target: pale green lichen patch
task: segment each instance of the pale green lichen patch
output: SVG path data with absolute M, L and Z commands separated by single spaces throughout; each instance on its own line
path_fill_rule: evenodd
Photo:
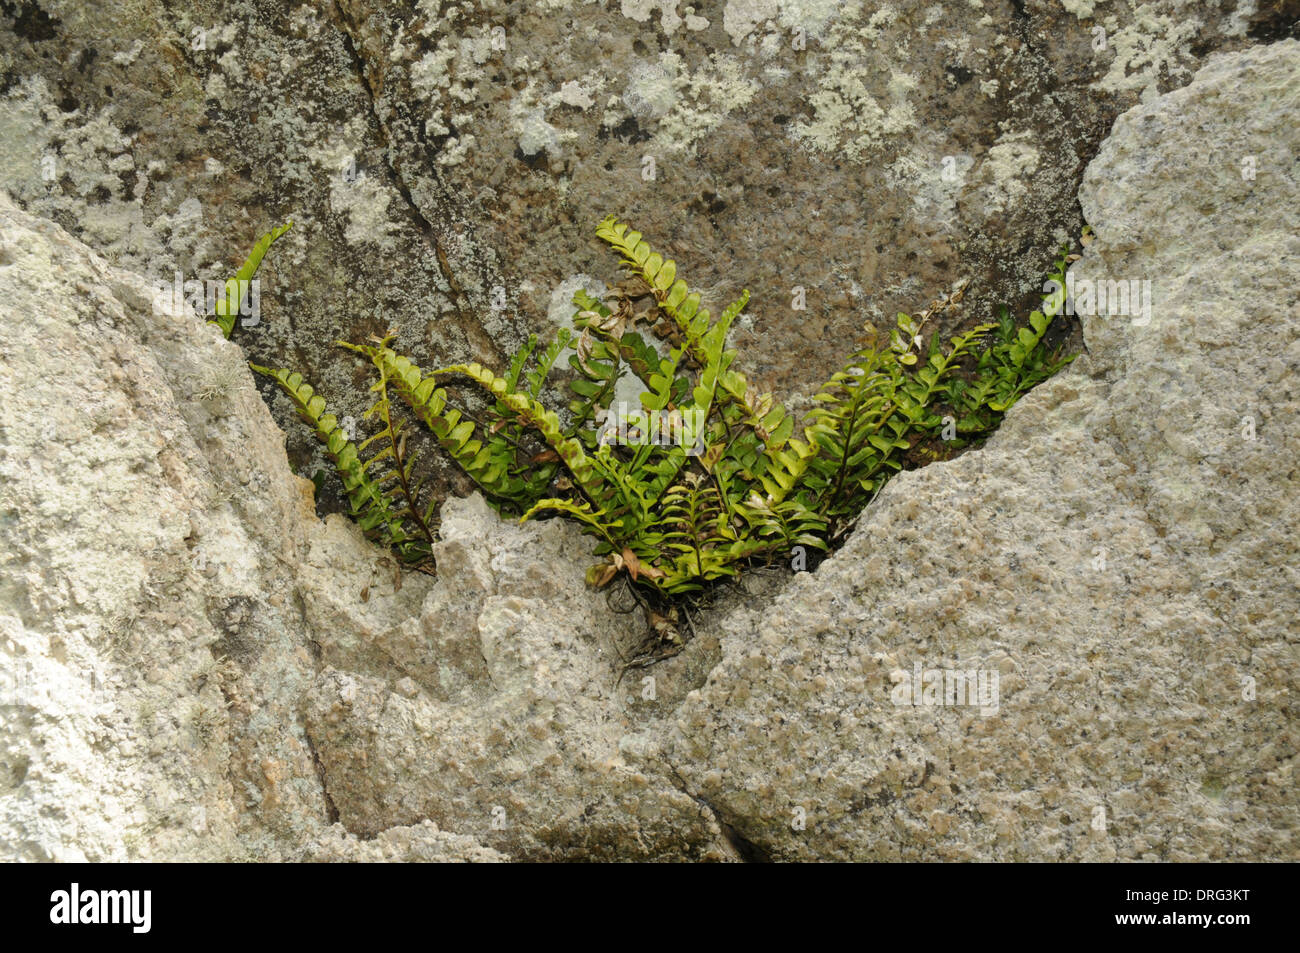
M 906 40 L 894 39 L 890 29 L 898 15 L 890 6 L 881 6 L 863 20 L 863 4 L 847 4 L 841 17 L 829 27 L 827 40 L 821 47 L 828 63 L 808 101 L 813 115 L 793 127 L 794 134 L 816 150 L 839 153 L 851 160 L 860 160 L 876 152 L 889 140 L 916 127 L 916 113 L 910 97 L 919 84 L 915 76 L 901 66 L 906 62 Z
M 1194 62 L 1188 47 L 1203 25 L 1199 18 L 1188 15 L 1186 0 L 1176 0 L 1172 4 L 1145 3 L 1133 8 L 1131 18 L 1122 29 L 1116 16 L 1107 16 L 1103 24 L 1108 46 L 1114 53 L 1108 71 L 1095 85 L 1100 89 L 1112 92 L 1138 91 L 1147 102 L 1159 94 L 1158 85 L 1161 81 L 1189 76 Z
M 730 0 L 713 23 L 693 6 L 659 0 L 622 0 L 617 11 L 632 30 L 626 37 L 585 28 L 581 19 L 553 21 L 541 33 L 575 38 L 600 46 L 614 42 L 616 50 L 656 22 L 667 39 L 667 49 L 601 60 L 597 65 L 558 50 L 540 55 L 523 51 L 500 23 L 470 22 L 461 7 L 420 5 L 428 16 L 417 29 L 431 47 L 410 64 L 411 91 L 431 105 L 425 121 L 427 135 L 444 137 L 435 159 L 441 165 L 458 164 L 475 153 L 486 93 L 498 83 L 500 71 L 527 81 L 508 106 L 508 133 L 526 158 L 545 153 L 551 160 L 569 155 L 582 121 L 571 110 L 594 111 L 603 129 L 612 130 L 631 117 L 652 140 L 648 152 L 692 152 L 711 132 L 752 105 L 766 87 L 813 84 L 806 117 L 790 126 L 785 134 L 816 150 L 840 154 L 853 161 L 865 161 L 890 139 L 916 127 L 912 98 L 919 80 L 906 69 L 908 28 L 896 24 L 900 16 L 890 7 L 873 8 L 859 0 Z M 738 51 L 710 48 L 711 38 L 719 26 Z M 553 14 L 535 8 L 533 18 L 549 19 Z
M 396 190 L 378 173 L 357 167 L 354 147 L 347 136 L 329 137 L 323 144 L 307 152 L 316 167 L 329 174 L 329 203 L 331 211 L 343 218 L 345 238 L 349 244 L 370 243 L 385 251 L 395 247 L 395 237 L 398 227 L 389 213 L 390 204 L 398 197 Z
M 626 17 L 638 23 L 647 23 L 651 18 L 651 14 L 657 9 L 660 15 L 660 24 L 665 34 L 670 36 L 683 25 L 684 21 L 677 11 L 679 4 L 676 0 L 621 0 L 620 12 Z
M 1095 8 L 1107 2 L 1107 0 L 1062 0 L 1062 5 L 1066 11 L 1072 14 L 1080 20 L 1092 18 Z
M 1004 212 L 1013 208 L 1028 195 L 1030 178 L 1040 165 L 1040 154 L 1028 133 L 1002 136 L 988 151 L 979 170 L 984 182 L 981 193 L 986 209 L 993 212 Z
M 656 141 L 667 149 L 690 149 L 727 117 L 749 104 L 759 92 L 759 83 L 747 71 L 740 59 L 729 54 L 715 54 L 692 73 L 681 72 L 674 83 L 677 99 L 660 123 Z

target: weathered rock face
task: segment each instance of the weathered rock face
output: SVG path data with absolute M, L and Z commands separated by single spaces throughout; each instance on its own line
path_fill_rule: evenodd
M 722 640 L 722 662 L 682 707 L 670 756 L 691 791 L 708 800 L 745 837 L 776 858 L 1083 860 L 1297 859 L 1297 690 L 1300 686 L 1300 475 L 1300 231 L 1294 114 L 1300 107 L 1300 43 L 1287 42 L 1211 60 L 1189 87 L 1124 114 L 1087 172 L 1079 201 L 1099 237 L 1073 269 L 1082 306 L 1082 281 L 1151 280 L 1155 303 L 1149 315 L 1083 317 L 1088 354 L 1019 404 L 983 450 L 894 479 L 869 509 L 849 545 L 765 610 L 733 617 Z M 980 705 L 908 704 L 916 668 L 972 671 L 992 693 Z M 1245 157 L 1255 157 L 1255 179 L 1241 175 Z
M 267 859 L 732 858 L 735 853 L 710 810 L 685 793 L 657 753 L 662 708 L 702 682 L 709 639 L 660 674 L 664 695 L 617 685 L 619 654 L 637 640 L 637 624 L 585 591 L 582 537 L 563 523 L 503 525 L 478 497 L 444 506 L 438 577 L 398 574 L 395 563 L 340 515 L 322 523 L 311 513 L 310 483 L 292 476 L 276 429 L 236 348 L 192 313 L 155 314 L 147 284 L 99 259 L 54 224 L 31 218 L 0 197 L 3 383 L 0 410 L 0 569 L 0 839 L 6 859 Z
M 225 858 L 251 851 L 273 857 L 325 821 L 325 807 L 309 748 L 296 724 L 297 700 L 314 671 L 294 586 L 304 541 L 315 524 L 309 490 L 287 470 L 280 435 L 251 384 L 240 350 L 191 313 L 153 314 L 150 290 L 137 276 L 110 267 L 53 223 L 30 218 L 0 196 L 0 354 L 0 672 L 0 839 L 7 859 Z
M 308 567 L 303 595 L 313 619 L 312 603 L 361 579 L 377 578 L 364 605 L 350 609 L 338 601 L 314 629 L 326 660 L 304 701 L 307 734 L 322 762 L 328 796 L 347 830 L 367 836 L 427 818 L 515 857 L 533 859 L 727 859 L 734 853 L 710 810 L 682 791 L 655 742 L 666 730 L 634 677 L 618 690 L 619 647 L 636 623 L 586 592 L 581 554 L 589 549 L 571 528 L 555 521 L 518 528 L 500 523 L 479 496 L 444 506 L 437 584 L 422 598 L 406 584 L 394 595 L 392 574 L 368 575 L 351 566 Z M 385 631 L 384 619 L 405 621 Z
M 150 289 L 136 276 L 109 266 L 52 223 L 31 218 L 0 196 L 0 696 L 0 842 L 5 860 L 425 859 L 491 860 L 501 855 L 426 822 L 365 844 L 329 826 L 333 813 L 301 715 L 301 701 L 316 676 L 320 646 L 311 626 L 329 624 L 328 600 L 314 598 L 328 566 L 354 567 L 383 559 L 349 527 L 325 526 L 311 512 L 311 485 L 289 473 L 280 433 L 255 389 L 239 349 L 192 313 L 154 314 Z M 340 642 L 378 636 L 354 613 L 354 630 L 328 629 Z M 407 582 L 408 597 L 430 587 L 422 577 Z M 358 573 L 346 585 L 353 598 L 367 581 Z M 304 614 L 303 592 L 314 597 Z
M 895 479 L 868 512 L 847 547 L 778 596 L 705 621 L 683 656 L 618 681 L 622 658 L 640 638 L 641 621 L 582 586 L 588 544 L 566 524 L 504 525 L 475 497 L 444 506 L 437 576 L 403 575 L 343 517 L 315 518 L 308 483 L 292 476 L 279 433 L 235 347 L 190 312 L 154 313 L 150 282 L 99 257 L 67 232 L 0 197 L 0 843 L 4 859 L 177 859 L 452 860 L 656 858 L 1296 859 L 1297 529 L 1297 368 L 1300 364 L 1295 113 L 1300 99 L 1300 43 L 1289 41 L 1211 60 L 1188 87 L 1125 114 L 1084 176 L 1079 202 L 1098 236 L 1073 271 L 1078 281 L 1152 280 L 1151 315 L 1081 317 L 1088 350 L 1070 370 L 1021 401 L 985 449 Z M 983 673 L 984 705 L 904 705 L 917 666 Z M 23 21 L 36 42 L 54 42 L 38 18 Z M 60 7 L 63 30 L 86 25 Z
M 816 0 L 453 2 L 142 0 L 126 5 L 30 0 L 0 10 L 0 184 L 27 210 L 55 220 L 112 261 L 155 279 L 223 279 L 260 232 L 287 218 L 297 221 L 264 270 L 263 320 L 243 333 L 245 348 L 261 363 L 299 367 L 359 419 L 365 399 L 356 362 L 331 343 L 393 328 L 421 360 L 501 360 L 529 331 L 553 324 L 553 290 L 576 277 L 613 278 L 616 263 L 591 237 L 594 223 L 611 211 L 629 218 L 681 263 L 681 272 L 722 306 L 744 286 L 755 292 L 750 316 L 737 328 L 754 380 L 786 396 L 808 395 L 851 347 L 863 321 L 920 307 L 964 276 L 974 281 L 964 318 L 985 318 L 990 302 L 1019 298 L 1034 284 L 1058 243 L 1081 225 L 1074 198 L 1082 171 L 1116 114 L 1143 97 L 1184 83 L 1205 54 L 1275 36 L 1294 25 L 1294 4 L 1173 0 L 899 0 L 886 4 Z M 299 473 L 325 465 L 282 399 L 271 399 Z M 450 472 L 441 486 L 469 488 Z M 800 287 L 808 310 L 791 310 Z
M 308 846 L 302 859 L 315 862 L 431 862 L 500 863 L 509 859 L 496 851 L 484 847 L 468 837 L 441 832 L 432 821 L 425 820 L 421 824 L 409 827 L 392 827 L 372 838 L 360 840 L 336 824 Z

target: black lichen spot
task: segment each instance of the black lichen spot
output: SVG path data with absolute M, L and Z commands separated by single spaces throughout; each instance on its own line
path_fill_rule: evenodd
M 0 0 L 0 9 L 5 15 L 14 20 L 14 33 L 20 37 L 34 43 L 53 39 L 57 33 L 56 27 L 62 22 L 57 17 L 53 17 L 40 8 L 38 4 L 30 0 L 21 4 Z
M 261 651 L 254 624 L 258 605 L 250 597 L 237 596 L 209 603 L 207 615 L 214 628 L 221 634 L 213 644 L 214 655 L 225 655 L 247 669 L 255 662 Z
M 710 217 L 718 215 L 727 208 L 727 203 L 712 192 L 706 191 L 691 203 L 692 208 L 707 213 Z
M 620 141 L 632 144 L 650 139 L 651 135 L 641 129 L 635 117 L 629 116 L 611 130 L 602 126 L 597 133 L 598 140 L 608 139 L 611 134 Z
M 973 78 L 974 74 L 972 70 L 959 66 L 945 66 L 946 70 L 953 76 L 959 86 L 968 82 Z
M 548 158 L 545 149 L 541 149 L 533 155 L 525 155 L 520 147 L 516 146 L 514 153 L 514 158 L 525 165 L 532 170 L 537 170 L 546 171 L 549 165 Z
M 1300 38 L 1300 0 L 1272 0 L 1261 4 L 1251 19 L 1251 24 L 1247 32 L 1250 39 L 1267 43 L 1289 38 Z

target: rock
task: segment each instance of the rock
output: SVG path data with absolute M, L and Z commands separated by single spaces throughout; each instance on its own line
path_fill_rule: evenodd
M 628 703 L 617 689 L 620 647 L 635 624 L 586 590 L 582 555 L 591 548 L 572 526 L 556 521 L 515 526 L 502 523 L 478 497 L 446 502 L 435 557 L 440 572 L 420 611 L 406 614 L 409 624 L 385 636 L 384 652 L 353 652 L 332 634 L 374 631 L 360 616 L 374 610 L 374 597 L 350 620 L 344 617 L 315 629 L 327 661 L 305 699 L 306 729 L 322 765 L 329 797 L 346 829 L 365 837 L 427 818 L 520 860 L 731 859 L 735 854 L 709 809 L 684 793 L 657 751 L 663 726 L 647 707 Z M 414 696 L 393 682 L 399 669 L 420 687 Z M 428 652 L 421 665 L 400 663 Z M 308 582 L 311 593 L 335 587 Z
M 1155 300 L 1150 314 L 1083 316 L 1087 351 L 1072 367 L 1022 400 L 984 449 L 895 478 L 866 512 L 848 545 L 764 609 L 737 613 L 724 626 L 721 663 L 681 707 L 667 754 L 691 792 L 710 803 L 741 838 L 774 859 L 939 860 L 1295 860 L 1299 854 L 1294 774 L 1297 740 L 1300 494 L 1294 462 L 1300 450 L 1300 227 L 1293 159 L 1300 144 L 1293 118 L 1300 105 L 1300 42 L 1288 41 L 1211 59 L 1187 87 L 1124 113 L 1086 173 L 1079 202 L 1098 236 L 1071 271 L 1081 304 L 1083 281 L 1151 280 Z M 969 695 L 954 681 L 949 705 L 924 692 L 928 670 L 969 672 L 986 694 Z M 1256 159 L 1256 178 L 1242 178 L 1246 156 Z
M 226 278 L 258 235 L 287 218 L 297 222 L 264 266 L 261 322 L 239 333 L 258 363 L 299 368 L 358 421 L 367 403 L 355 359 L 331 343 L 392 329 L 422 363 L 475 359 L 499 366 L 531 330 L 549 332 L 551 290 L 581 274 L 611 280 L 617 264 L 591 233 L 608 212 L 626 216 L 673 257 L 719 310 L 746 286 L 755 296 L 736 333 L 752 380 L 798 403 L 851 351 L 864 320 L 919 309 L 964 277 L 973 281 L 961 319 L 986 319 L 991 303 L 1027 298 L 1062 238 L 1078 235 L 1078 180 L 1115 116 L 1142 97 L 1185 83 L 1205 53 L 1278 36 L 1293 27 L 1284 4 L 1007 0 L 852 2 L 741 0 L 696 5 L 628 0 L 619 4 L 344 0 L 324 5 L 143 0 L 128 7 L 44 0 L 0 21 L 0 184 L 27 210 L 56 221 L 112 261 L 156 281 Z M 327 466 L 315 442 L 296 425 L 289 403 L 263 383 L 299 474 Z M 439 495 L 472 488 L 450 467 L 439 469 Z M 328 490 L 322 508 L 339 512 L 343 503 Z M 791 310 L 800 287 L 808 310 Z
M 442 832 L 432 821 L 426 820 L 417 825 L 406 827 L 393 827 L 368 840 L 363 840 L 351 834 L 340 824 L 335 824 L 305 848 L 303 860 L 314 862 L 353 862 L 366 863 L 389 862 L 484 863 L 499 863 L 509 859 L 498 852 L 482 846 L 469 837 Z
M 259 399 L 239 350 L 191 313 L 153 313 L 151 289 L 139 277 L 110 266 L 52 223 L 30 218 L 0 195 L 3 230 L 0 415 L 2 611 L 4 797 L 0 801 L 0 842 L 8 859 L 227 859 L 276 850 L 325 813 L 319 786 L 300 784 L 315 773 L 302 733 L 261 730 L 294 723 L 297 696 L 312 671 L 299 611 L 291 599 L 303 539 L 314 519 L 303 483 L 288 473 L 278 431 Z
M 340 515 L 321 523 L 311 511 L 311 484 L 291 475 L 278 431 L 237 348 L 190 311 L 155 312 L 148 282 L 106 263 L 53 223 L 32 218 L 0 195 L 0 355 L 3 359 L 0 430 L 0 858 L 12 860 L 317 860 L 675 859 L 737 856 L 709 808 L 687 795 L 658 754 L 662 707 L 702 681 L 710 639 L 664 670 L 660 705 L 634 700 L 632 687 L 617 688 L 620 658 L 640 637 L 640 622 L 584 588 L 588 543 L 566 523 L 505 524 L 477 497 L 443 506 L 437 577 L 399 571 L 391 558 Z
M 148 282 L 108 264 L 51 222 L 33 219 L 0 194 L 0 696 L 0 857 L 6 860 L 181 860 L 290 859 L 328 828 L 330 808 L 298 709 L 317 667 L 311 623 L 330 623 L 328 600 L 312 591 L 311 618 L 304 616 L 298 575 L 314 572 L 313 558 L 353 568 L 378 552 L 353 532 L 337 533 L 312 515 L 310 483 L 291 476 L 279 432 L 257 392 L 239 349 L 191 312 L 155 312 Z M 345 642 L 371 636 L 381 648 L 386 627 L 353 613 L 359 631 L 335 636 Z M 418 833 L 406 849 L 413 857 L 423 851 Z M 458 840 L 446 850 L 476 857 Z

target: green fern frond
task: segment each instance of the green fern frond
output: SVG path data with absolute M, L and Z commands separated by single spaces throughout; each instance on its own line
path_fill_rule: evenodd
M 507 381 L 477 363 L 452 365 L 435 371 L 435 375 L 459 374 L 465 376 L 499 399 L 519 421 L 537 432 L 559 457 L 591 503 L 598 507 L 608 500 L 611 491 L 577 439 L 565 436 L 557 415 L 526 394 L 510 391 Z
M 619 532 L 621 525 L 618 520 L 606 520 L 604 511 L 595 509 L 586 501 L 575 501 L 559 498 L 540 499 L 520 517 L 519 522 L 523 523 L 536 518 L 539 513 L 553 511 L 563 512 L 576 519 L 595 532 L 599 537 L 612 546 L 617 545 Z
M 649 286 L 660 308 L 674 321 L 693 360 L 705 367 L 712 365 L 717 385 L 728 401 L 735 402 L 741 409 L 745 422 L 757 429 L 761 440 L 779 448 L 793 428 L 793 420 L 783 432 L 781 423 L 788 417 L 779 405 L 762 405 L 760 397 L 751 393 L 744 375 L 728 368 L 736 353 L 723 350 L 731 324 L 750 300 L 748 290 L 724 311 L 716 323 L 712 322 L 709 310 L 701 306 L 700 295 L 692 292 L 684 281 L 676 277 L 676 263 L 655 252 L 640 234 L 611 215 L 601 222 L 595 233 L 621 255 L 623 266 Z
M 823 550 L 827 548 L 826 536 L 828 519 L 798 500 L 773 501 L 754 494 L 741 506 L 741 511 L 752 528 L 755 535 L 768 541 L 773 551 L 789 552 L 797 545 Z
M 224 298 L 219 298 L 215 304 L 216 318 L 208 323 L 219 325 L 225 338 L 229 339 L 233 331 L 249 283 L 255 276 L 264 257 L 273 243 L 293 227 L 293 223 L 289 222 L 273 229 L 261 237 L 235 275 L 226 281 Z
M 486 446 L 473 421 L 464 418 L 460 409 L 449 408 L 446 390 L 438 386 L 435 375 L 426 376 L 418 366 L 386 345 L 376 347 L 339 342 L 339 346 L 364 354 L 377 362 L 392 383 L 399 397 L 414 413 L 440 446 L 479 486 L 490 500 L 525 506 L 533 501 L 529 486 L 513 472 L 517 464 L 513 455 L 507 456 L 491 445 Z
M 699 294 L 691 292 L 685 281 L 676 278 L 676 263 L 656 253 L 637 231 L 631 230 L 627 223 L 620 223 L 611 214 L 597 226 L 596 234 L 622 256 L 622 263 L 629 272 L 641 278 L 652 291 L 660 307 L 676 324 L 693 358 L 702 364 L 706 362 L 703 337 L 712 325 L 709 310 L 701 306 Z
M 419 539 L 399 547 L 400 554 L 410 562 L 431 555 L 434 539 L 429 526 L 432 504 L 426 509 L 420 505 L 418 481 L 413 479 L 413 469 L 417 454 L 407 449 L 407 436 L 402 421 L 393 415 L 389 394 L 389 377 L 385 360 L 377 353 L 372 356 L 372 360 L 379 373 L 379 378 L 371 389 L 379 396 L 363 416 L 376 419 L 380 425 L 379 431 L 359 445 L 358 450 L 363 453 L 374 443 L 383 443 L 383 448 L 366 462 L 365 468 L 383 461 L 391 461 L 391 469 L 379 476 L 372 478 L 376 487 L 382 489 L 391 482 L 393 487 L 385 491 L 389 498 L 402 501 L 405 505 L 395 511 L 394 516 L 411 522 Z
M 539 399 L 543 388 L 550 374 L 560 355 L 569 345 L 572 340 L 572 334 L 566 329 L 561 329 L 556 335 L 538 360 L 536 366 L 527 375 L 530 395 L 535 399 Z
M 367 470 L 376 460 L 363 458 L 363 450 L 344 433 L 335 415 L 328 412 L 325 399 L 298 373 L 250 364 L 253 370 L 274 380 L 291 400 L 298 414 L 324 445 L 342 483 L 350 505 L 350 514 L 367 536 L 390 545 L 408 562 L 420 562 L 429 558 L 432 539 L 428 533 L 411 532 L 406 522 L 410 515 L 393 506 L 390 496 L 382 489 L 383 479 L 377 480 L 368 475 Z

